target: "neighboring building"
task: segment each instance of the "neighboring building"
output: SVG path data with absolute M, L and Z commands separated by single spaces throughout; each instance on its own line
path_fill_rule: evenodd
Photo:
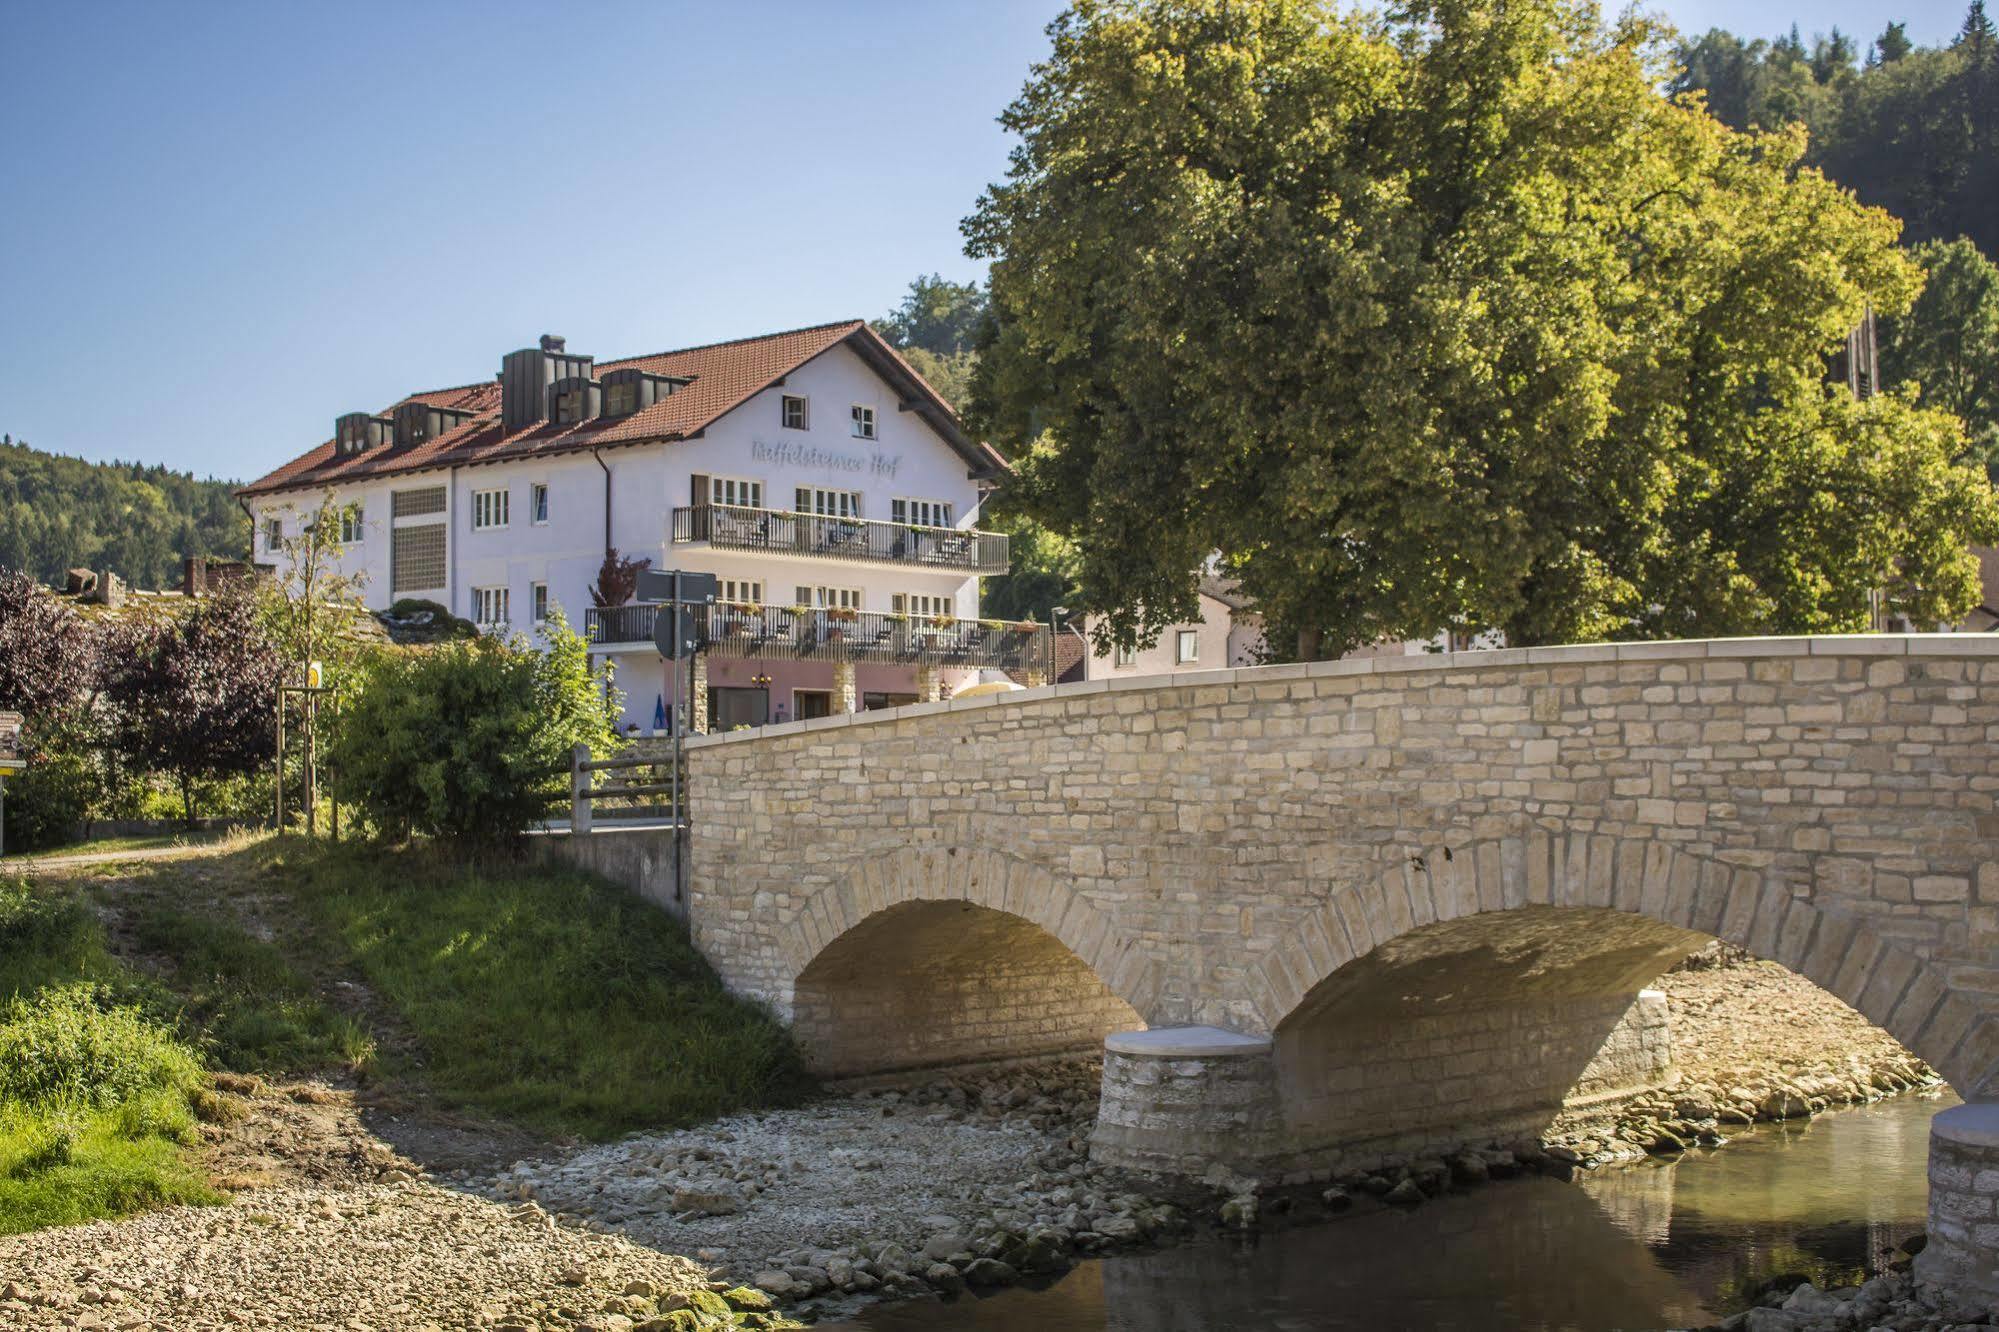
M 432 600 L 490 630 L 533 631 L 556 606 L 617 666 L 629 728 L 651 729 L 673 706 L 673 675 L 651 644 L 655 606 L 593 607 L 590 593 L 608 550 L 718 577 L 725 603 L 713 612 L 690 703 L 696 728 L 757 724 L 937 697 L 985 668 L 1038 670 L 1048 648 L 1042 629 L 979 621 L 980 577 L 1008 570 L 1008 538 L 977 529 L 981 500 L 1007 469 L 997 452 L 968 437 L 947 404 L 863 321 L 855 320 L 600 364 L 552 337 L 505 356 L 495 381 L 412 394 L 384 412 L 340 416 L 332 438 L 240 491 L 257 521 L 256 558 L 272 562 L 327 492 L 360 511 L 343 529 L 343 570 L 362 573 L 372 609 L 408 599 Z
M 1145 675 L 1231 668 L 1263 664 L 1266 639 L 1263 618 L 1252 600 L 1235 581 L 1208 572 L 1201 577 L 1198 587 L 1199 619 L 1167 627 L 1152 646 L 1128 652 L 1118 649 L 1099 651 L 1089 667 L 1091 677 Z M 1447 636 L 1441 634 L 1434 640 L 1392 641 L 1360 647 L 1346 654 L 1347 659 L 1421 654 L 1446 650 Z M 1088 627 L 1092 634 L 1101 620 L 1092 616 Z M 1496 641 L 1480 641 L 1472 646 L 1496 646 Z

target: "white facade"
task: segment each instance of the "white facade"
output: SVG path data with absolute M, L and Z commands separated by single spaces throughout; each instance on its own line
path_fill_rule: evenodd
M 650 558 L 652 568 L 712 572 L 725 581 L 723 596 L 784 606 L 829 592 L 835 604 L 882 613 L 919 603 L 968 620 L 978 615 L 979 578 L 956 569 L 861 561 L 795 551 L 740 551 L 672 541 L 672 510 L 697 503 L 697 477 L 706 478 L 710 501 L 751 493 L 765 510 L 797 508 L 800 490 L 851 493 L 853 500 L 807 494 L 808 503 L 838 503 L 844 516 L 887 521 L 898 512 L 934 515 L 948 505 L 950 527 L 969 530 L 977 524 L 981 494 L 964 457 L 914 411 L 898 411 L 898 395 L 848 346 L 840 343 L 734 408 L 693 439 L 393 474 L 329 488 L 336 502 L 361 506 L 358 540 L 344 547 L 342 570 L 362 574 L 368 607 L 381 610 L 406 597 L 435 601 L 475 623 L 504 612 L 507 628 L 532 633 L 539 587 L 580 632 L 607 543 L 625 556 Z M 396 519 L 394 495 L 443 489 L 445 555 L 436 587 L 396 586 L 391 576 L 392 527 L 436 523 L 435 512 Z M 660 703 L 673 697 L 663 664 L 650 646 L 616 655 L 629 723 L 650 730 Z M 274 520 L 290 535 L 317 509 L 328 487 L 308 487 L 254 498 L 258 561 L 281 560 L 267 532 Z M 786 397 L 806 400 L 804 428 L 786 424 Z M 855 407 L 871 411 L 875 439 L 856 437 Z M 540 487 L 546 487 L 546 519 L 536 513 Z M 479 498 L 498 490 L 505 500 Z

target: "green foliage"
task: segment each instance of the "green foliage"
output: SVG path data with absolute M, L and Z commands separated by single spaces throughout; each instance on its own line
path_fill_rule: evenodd
M 1905 221 L 1911 241 L 1946 240 L 1968 235 L 1987 255 L 1999 254 L 1999 59 L 1982 3 L 1972 3 L 1959 37 L 1947 47 L 1915 48 L 1908 40 L 1904 23 L 1890 23 L 1875 43 L 1865 68 L 1855 68 L 1852 44 L 1835 32 L 1807 52 L 1794 35 L 1774 42 L 1748 40 L 1718 29 L 1680 43 L 1675 56 L 1681 68 L 1669 85 L 1677 92 L 1702 92 L 1710 112 L 1734 128 L 1778 129 L 1795 120 L 1808 127 L 1811 147 L 1805 160 L 1857 192 L 1864 202 L 1885 208 Z
M 190 1092 L 202 1083 L 199 1057 L 135 1007 L 106 1005 L 105 998 L 93 985 L 41 989 L 33 997 L 13 999 L 0 1014 L 0 1100 L 13 1100 L 38 1108 L 68 1106 L 103 1109 L 161 1091 Z
M 92 464 L 81 459 L 42 452 L 6 436 L 0 438 L 0 566 L 19 569 L 44 582 L 59 581 L 69 567 L 114 570 L 137 588 L 178 586 L 184 556 L 202 555 L 239 559 L 247 557 L 247 524 L 233 497 L 233 484 L 137 463 Z
M 571 751 L 577 743 L 608 750 L 618 714 L 617 698 L 590 668 L 587 646 L 557 614 L 545 629 L 546 651 L 489 638 L 376 654 L 364 667 L 334 724 L 327 755 L 337 798 L 364 812 L 377 829 L 394 837 L 417 833 L 471 842 L 504 842 L 515 838 L 565 791 Z
M 1969 240 L 1930 242 L 1915 247 L 1914 256 L 1928 277 L 1922 293 L 1907 314 L 1880 321 L 1881 370 L 1885 381 L 1920 383 L 1924 403 L 1955 413 L 1967 425 L 1970 452 L 1983 463 L 1989 476 L 1999 477 L 1999 267 L 1983 256 Z
M 1010 172 L 965 224 L 972 252 L 990 258 L 994 328 L 975 375 L 974 420 L 1019 457 L 1019 506 L 1080 548 L 1080 602 L 1131 644 L 1195 613 L 1196 572 L 1215 551 L 1265 612 L 1278 652 L 1322 656 L 1379 639 L 1498 628 L 1513 642 L 1866 628 L 1871 588 L 1918 623 L 1952 618 L 1977 602 L 1972 541 L 1999 535 L 1999 512 L 1982 474 L 1954 466 L 1956 423 L 1894 395 L 1858 407 L 1824 383 L 1825 359 L 1869 308 L 1896 313 L 1914 299 L 1920 273 L 1895 247 L 1896 224 L 1800 164 L 1802 134 L 1742 135 L 1655 90 L 1667 66 L 1642 19 L 1600 29 L 1594 7 L 1563 0 L 1508 6 L 1437 0 L 1378 16 L 1315 0 L 1080 0 L 1050 28 L 1055 48 L 1003 120 L 1022 140 Z
M 935 274 L 915 278 L 899 306 L 883 318 L 872 322 L 874 329 L 899 350 L 918 349 L 940 357 L 954 357 L 974 349 L 987 306 L 987 297 L 977 284 L 955 283 Z
M 33 994 L 43 988 L 82 981 L 105 982 L 117 973 L 104 947 L 102 926 L 75 892 L 49 890 L 35 891 L 26 880 L 0 878 L 0 1004 Z
M 423 1043 L 423 1079 L 445 1098 L 547 1130 L 602 1138 L 641 1127 L 690 1124 L 733 1111 L 789 1103 L 805 1088 L 799 1057 L 784 1028 L 760 1008 L 728 994 L 693 947 L 682 924 L 629 894 L 581 873 L 527 868 L 484 874 L 418 850 L 386 853 L 349 849 L 320 854 L 296 865 L 301 901 L 345 946 L 375 992 L 391 1003 Z
M 105 774 L 97 751 L 98 729 L 87 716 L 75 716 L 51 723 L 43 723 L 30 732 L 25 769 L 7 775 L 4 816 L 6 848 L 10 853 L 46 849 L 75 839 L 106 791 Z

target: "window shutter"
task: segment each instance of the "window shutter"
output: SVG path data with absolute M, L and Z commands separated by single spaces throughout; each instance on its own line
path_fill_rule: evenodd
M 691 478 L 692 494 L 692 504 L 697 507 L 706 505 L 710 503 L 710 478 L 705 474 L 693 474 Z

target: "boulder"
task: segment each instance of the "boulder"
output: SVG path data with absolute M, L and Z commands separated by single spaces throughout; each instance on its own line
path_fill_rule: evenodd
M 979 1258 L 967 1265 L 962 1273 L 966 1284 L 977 1287 L 1009 1286 L 1018 1282 L 1019 1274 L 1012 1266 L 997 1259 L 989 1258 Z

